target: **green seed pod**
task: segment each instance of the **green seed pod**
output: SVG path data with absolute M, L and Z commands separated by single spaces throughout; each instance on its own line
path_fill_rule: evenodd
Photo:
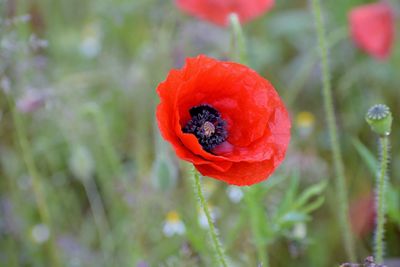
M 389 135 L 391 131 L 392 119 L 392 115 L 390 111 L 389 107 L 383 104 L 378 104 L 373 106 L 368 110 L 368 111 L 366 115 L 366 120 L 374 132 L 382 136 L 387 136 Z

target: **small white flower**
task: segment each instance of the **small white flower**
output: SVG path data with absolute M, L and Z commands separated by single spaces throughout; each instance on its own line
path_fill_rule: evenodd
M 89 36 L 82 40 L 81 44 L 80 45 L 80 52 L 85 56 L 88 58 L 92 58 L 96 57 L 99 53 L 101 49 L 101 45 L 98 39 L 99 38 L 91 37 Z
M 45 242 L 49 239 L 50 235 L 50 231 L 48 227 L 46 225 L 42 224 L 37 224 L 32 228 L 31 233 L 33 239 L 35 243 L 41 244 Z
M 303 223 L 296 223 L 294 226 L 292 234 L 297 239 L 304 239 L 306 236 L 307 232 L 306 225 Z
M 204 229 L 208 229 L 209 227 L 208 221 L 205 213 L 202 208 L 201 210 L 198 211 L 198 219 L 200 227 Z M 215 222 L 218 217 L 219 217 L 219 213 L 217 209 L 210 205 L 208 205 L 209 213 L 210 211 L 210 216 L 212 221 Z
M 236 186 L 229 186 L 227 189 L 227 194 L 230 200 L 234 203 L 239 203 L 243 197 L 244 195 L 243 191 L 238 187 Z
M 184 224 L 180 219 L 180 218 L 179 214 L 175 211 L 169 211 L 167 215 L 164 224 L 163 229 L 163 233 L 168 237 L 170 237 L 176 234 L 177 235 L 182 235 L 185 233 L 186 229 Z
M 98 24 L 94 23 L 88 25 L 84 28 L 82 40 L 79 49 L 82 54 L 88 58 L 93 58 L 97 56 L 100 52 L 102 48 L 101 39 L 101 30 Z
M 315 121 L 315 117 L 311 112 L 305 111 L 301 111 L 303 112 L 298 113 L 296 117 L 296 122 L 299 133 L 301 136 L 301 137 L 305 138 L 309 136 L 312 132 L 314 129 Z

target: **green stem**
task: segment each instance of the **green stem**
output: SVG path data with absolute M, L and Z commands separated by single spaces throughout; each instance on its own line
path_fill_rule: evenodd
M 106 265 L 110 265 L 112 260 L 112 256 L 109 252 L 110 249 L 112 253 L 113 248 L 109 245 L 107 241 L 108 240 L 107 235 L 111 232 L 110 227 L 108 223 L 106 218 L 107 218 L 104 206 L 103 205 L 100 194 L 97 188 L 95 181 L 91 177 L 87 180 L 82 181 L 86 194 L 88 198 L 95 225 L 96 225 L 99 234 L 100 240 L 100 244 L 102 249 L 104 260 L 103 260 Z M 114 243 L 111 239 L 111 245 L 112 247 Z
M 224 252 L 220 241 L 215 228 L 214 223 L 211 217 L 203 192 L 200 180 L 200 176 L 198 172 L 194 168 L 193 173 L 195 185 L 195 189 L 198 196 L 199 202 L 200 207 L 202 208 L 206 216 L 208 222 L 209 228 L 209 233 L 214 246 L 214 249 L 215 255 L 220 265 L 221 266 L 226 267 L 228 266 L 226 260 Z
M 95 104 L 88 104 L 85 110 L 93 119 L 98 135 L 99 140 L 102 147 L 112 175 L 115 176 L 119 175 L 122 170 L 122 166 L 111 140 L 104 115 L 100 108 Z M 109 177 L 104 176 L 104 171 L 98 171 L 105 188 L 106 204 L 113 210 L 110 213 L 111 221 L 119 217 L 122 213 L 126 212 L 124 204 L 119 206 L 117 209 L 115 203 L 112 203 L 118 199 L 114 197 L 114 191 Z M 112 226 L 107 223 L 107 218 L 103 204 L 100 200 L 95 182 L 93 180 L 91 189 L 96 190 L 91 192 L 96 194 L 98 196 L 92 196 L 99 199 L 98 206 L 99 210 L 104 218 L 105 225 L 104 226 L 108 228 L 110 233 L 108 236 L 107 242 L 105 242 L 107 250 L 111 256 L 110 260 L 112 263 L 114 254 L 117 250 L 118 242 L 113 237 L 117 230 Z
M 383 263 L 384 245 L 384 237 L 385 211 L 385 199 L 387 184 L 387 170 L 389 155 L 389 140 L 387 136 L 383 136 L 379 138 L 380 142 L 380 150 L 381 156 L 380 169 L 380 173 L 377 178 L 376 191 L 376 199 L 377 217 L 377 221 L 376 230 L 374 238 L 374 248 L 376 263 L 381 264 Z
M 238 15 L 236 13 L 232 13 L 229 17 L 231 28 L 232 26 L 232 31 L 233 35 L 232 42 L 234 45 L 234 50 L 233 48 L 234 55 L 234 59 L 242 64 L 247 65 L 248 63 L 246 47 L 246 44 L 243 31 L 240 23 Z
M 101 144 L 103 147 L 106 156 L 114 175 L 117 175 L 121 170 L 121 165 L 116 152 L 113 145 L 110 140 L 111 140 L 107 127 L 104 115 L 100 109 L 96 104 L 88 104 L 85 111 L 89 113 L 93 117 L 97 130 Z
M 39 215 L 42 222 L 49 227 L 50 231 L 50 237 L 49 244 L 47 245 L 51 258 L 52 262 L 52 266 L 60 266 L 60 263 L 56 247 L 54 236 L 55 232 L 52 226 L 51 219 L 48 206 L 47 205 L 45 194 L 41 185 L 39 172 L 36 166 L 30 144 L 27 135 L 23 119 L 16 109 L 14 101 L 12 100 L 10 96 L 7 96 L 8 103 L 10 107 L 13 119 L 18 141 L 21 149 L 23 159 L 29 174 L 31 182 L 34 197 L 38 210 Z
M 322 17 L 320 4 L 320 0 L 312 0 L 312 8 L 314 15 L 318 39 L 319 51 L 321 60 L 322 76 L 322 81 L 323 85 L 322 88 L 324 107 L 327 118 L 328 128 L 330 136 L 332 154 L 334 165 L 336 180 L 336 189 L 339 200 L 339 218 L 341 230 L 343 235 L 344 245 L 347 255 L 351 261 L 355 261 L 355 256 L 354 239 L 350 227 L 348 216 L 348 203 L 347 188 L 345 178 L 343 161 L 341 151 L 338 140 L 335 113 L 332 99 L 330 69 L 328 62 L 328 54 L 324 26 L 322 21 Z

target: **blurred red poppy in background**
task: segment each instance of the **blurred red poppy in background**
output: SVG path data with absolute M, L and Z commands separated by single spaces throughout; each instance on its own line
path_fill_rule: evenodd
M 349 13 L 350 29 L 352 38 L 357 46 L 372 56 L 378 59 L 384 59 L 388 57 L 391 51 L 393 45 L 395 32 L 394 28 L 395 26 L 394 16 L 392 8 L 386 2 L 380 2 L 378 3 L 363 5 L 355 8 Z
M 274 0 L 176 0 L 176 4 L 181 10 L 199 18 L 221 26 L 228 26 L 228 18 L 231 13 L 236 13 L 238 16 L 241 23 L 244 23 L 257 17 L 272 8 L 274 4 Z
M 349 215 L 352 228 L 354 234 L 359 237 L 362 237 L 370 233 L 374 229 L 376 212 L 375 207 L 374 196 L 373 192 L 368 194 L 364 195 L 357 198 L 350 203 Z
M 266 179 L 278 166 L 284 158 L 290 137 L 290 122 L 287 110 L 273 86 L 258 74 L 246 66 L 237 63 L 220 61 L 201 55 L 195 58 L 188 58 L 183 68 L 178 70 L 171 70 L 165 81 L 159 84 L 157 91 L 161 101 L 157 108 L 156 116 L 162 136 L 171 143 L 177 155 L 181 158 L 192 163 L 202 175 L 209 176 L 236 185 L 250 185 Z

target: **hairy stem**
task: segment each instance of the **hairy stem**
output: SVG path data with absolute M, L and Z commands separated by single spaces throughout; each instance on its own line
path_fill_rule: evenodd
M 348 216 L 348 193 L 345 178 L 343 161 L 340 146 L 338 140 L 336 121 L 332 97 L 331 86 L 330 68 L 328 62 L 328 53 L 324 26 L 322 21 L 322 17 L 320 4 L 320 0 L 312 0 L 312 6 L 318 39 L 319 52 L 321 60 L 322 76 L 322 88 L 324 107 L 327 118 L 328 127 L 330 138 L 331 147 L 336 179 L 336 191 L 339 199 L 338 214 L 344 245 L 347 255 L 351 261 L 355 261 L 355 257 L 354 238 L 351 231 Z
M 193 171 L 195 190 L 198 197 L 199 203 L 200 208 L 202 208 L 206 216 L 208 222 L 209 228 L 209 232 L 212 242 L 214 246 L 214 250 L 215 256 L 221 267 L 228 267 L 227 263 L 223 249 L 215 228 L 214 223 L 205 199 L 202 188 L 200 178 L 200 174 L 194 169 Z
M 379 176 L 377 177 L 376 192 L 376 202 L 377 218 L 375 234 L 374 239 L 374 251 L 375 255 L 376 263 L 380 264 L 383 263 L 384 247 L 384 237 L 385 211 L 385 199 L 387 184 L 387 170 L 389 155 L 389 140 L 387 136 L 384 136 L 379 138 L 380 144 L 380 153 L 381 157 L 380 168 Z
M 11 98 L 11 96 L 6 96 L 10 107 L 15 128 L 18 142 L 19 143 L 23 159 L 24 162 L 28 171 L 32 187 L 33 195 L 35 200 L 39 215 L 40 219 L 50 230 L 49 244 L 47 244 L 47 248 L 51 257 L 52 266 L 60 266 L 60 263 L 56 247 L 56 243 L 54 237 L 55 233 L 51 220 L 49 209 L 46 201 L 46 197 L 41 184 L 39 171 L 38 171 L 27 135 L 27 134 L 23 119 L 16 109 L 14 101 Z

